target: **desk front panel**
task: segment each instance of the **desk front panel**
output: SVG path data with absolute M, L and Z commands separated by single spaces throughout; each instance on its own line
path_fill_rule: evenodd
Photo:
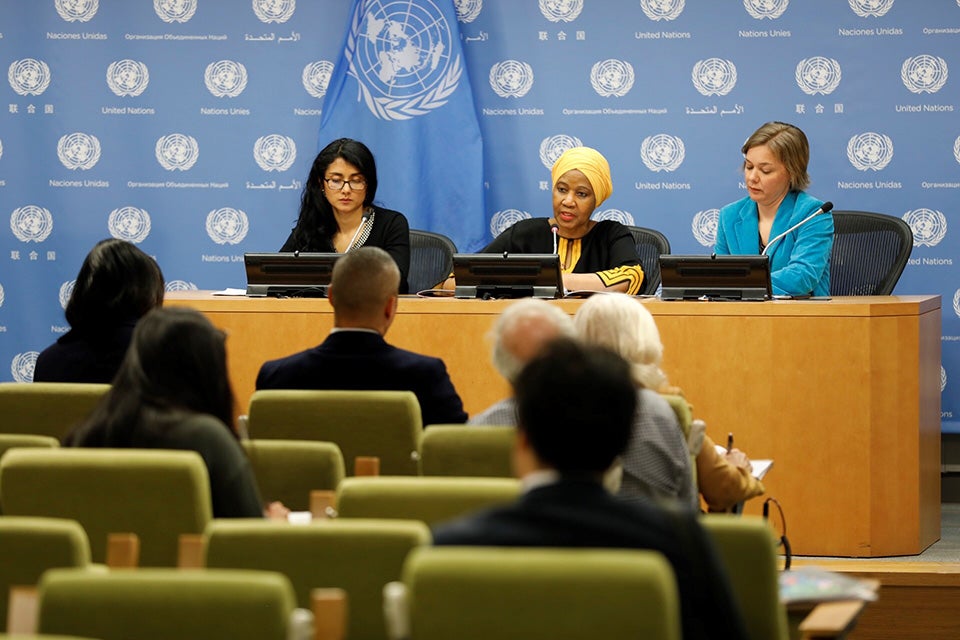
M 672 382 L 683 388 L 714 441 L 724 442 L 728 431 L 734 432 L 736 444 L 754 457 L 776 460 L 765 481 L 768 493 L 783 504 L 795 553 L 810 555 L 875 556 L 918 553 L 939 538 L 939 443 L 940 299 L 935 296 L 889 297 L 755 303 L 677 302 L 645 301 L 657 321 L 665 349 L 663 365 Z M 388 340 L 397 346 L 442 358 L 471 416 L 509 394 L 509 388 L 490 365 L 488 331 L 508 301 L 402 298 Z M 255 299 L 216 297 L 206 292 L 175 292 L 167 295 L 167 303 L 197 307 L 228 333 L 229 369 L 241 409 L 247 405 L 261 363 L 319 344 L 332 326 L 332 309 L 324 299 Z M 554 302 L 572 315 L 583 301 L 563 300 Z M 748 502 L 747 513 L 760 513 L 761 499 Z

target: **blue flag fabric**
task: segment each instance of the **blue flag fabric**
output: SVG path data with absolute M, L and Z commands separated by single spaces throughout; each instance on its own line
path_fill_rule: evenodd
M 377 162 L 379 186 L 374 202 L 406 214 L 411 228 L 441 233 L 451 238 L 462 253 L 477 250 L 486 244 L 482 140 L 464 55 L 453 0 L 354 0 L 340 57 L 335 64 L 323 106 L 318 142 L 321 149 L 334 139 L 347 137 L 359 140 L 371 149 Z

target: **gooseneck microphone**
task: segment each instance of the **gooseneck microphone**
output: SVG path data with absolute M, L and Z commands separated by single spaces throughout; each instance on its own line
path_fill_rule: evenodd
M 777 242 L 789 234 L 806 224 L 811 220 L 819 215 L 827 213 L 831 211 L 833 207 L 833 203 L 828 201 L 823 203 L 817 210 L 798 223 L 776 236 L 769 242 L 761 253 L 761 255 L 766 255 L 772 246 Z
M 550 225 L 551 232 L 553 236 L 553 254 L 557 254 L 558 246 L 558 226 L 555 222 Z
M 350 242 L 347 247 L 346 251 L 350 251 L 353 247 L 356 240 L 359 234 L 370 217 L 371 213 L 371 209 L 367 209 L 363 213 L 359 224 Z

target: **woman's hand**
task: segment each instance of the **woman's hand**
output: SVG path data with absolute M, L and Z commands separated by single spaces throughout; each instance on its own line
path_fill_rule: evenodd
M 269 519 L 276 520 L 287 520 L 290 510 L 281 502 L 275 501 L 268 504 L 264 510 L 264 516 Z

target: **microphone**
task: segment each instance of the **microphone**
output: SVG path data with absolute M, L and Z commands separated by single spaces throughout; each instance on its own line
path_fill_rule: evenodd
M 350 242 L 347 247 L 346 251 L 350 251 L 354 246 L 354 242 L 355 242 L 360 232 L 370 217 L 373 210 L 368 209 L 364 211 L 359 224 Z
M 780 234 L 774 237 L 766 246 L 760 255 L 767 255 L 769 249 L 777 242 L 792 232 L 804 225 L 817 216 L 830 212 L 833 207 L 833 203 L 828 201 L 823 203 L 817 210 L 799 222 Z
M 558 244 L 558 226 L 555 222 L 550 225 L 551 232 L 553 236 L 553 254 L 557 254 Z

